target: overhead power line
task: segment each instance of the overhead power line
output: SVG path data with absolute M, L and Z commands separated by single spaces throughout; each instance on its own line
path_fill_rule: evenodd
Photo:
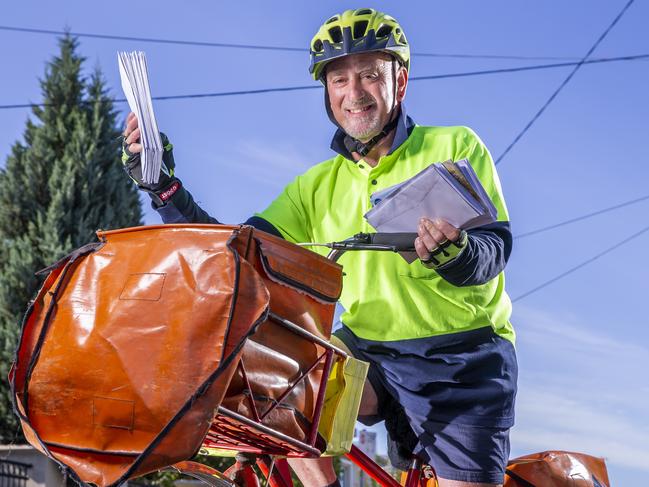
M 0 25 L 0 30 L 51 35 L 64 35 L 68 34 L 77 37 L 81 37 L 114 40 L 121 40 L 163 44 L 209 47 L 279 51 L 308 52 L 308 49 L 295 47 L 231 43 L 155 38 L 78 32 L 31 28 Z M 479 54 L 428 53 L 412 52 L 411 56 L 447 58 L 489 59 L 512 60 L 577 60 L 580 58 L 572 57 L 536 56 L 499 55 Z
M 629 0 L 627 3 L 610 24 L 599 37 L 595 43 L 591 47 L 586 54 L 550 97 L 545 103 L 526 125 L 505 150 L 497 159 L 495 162 L 496 165 L 500 163 L 503 159 L 530 128 L 560 92 L 568 83 L 583 64 L 585 64 L 587 60 L 593 52 L 610 31 L 617 23 L 635 0 Z
M 410 77 L 408 81 L 413 81 L 441 79 L 460 77 L 467 77 L 483 75 L 497 74 L 519 72 L 548 69 L 554 69 L 563 67 L 574 66 L 579 62 L 563 62 L 557 63 L 517 67 L 475 71 L 436 75 L 418 76 Z M 581 64 L 597 64 L 610 62 L 627 61 L 632 61 L 645 59 L 649 59 L 649 54 L 634 55 L 593 59 L 587 61 Z
M 649 231 L 649 225 L 641 230 L 628 237 L 594 256 L 573 267 L 553 278 L 518 296 L 511 301 L 516 302 L 550 285 L 600 258 L 610 252 L 616 249 Z
M 586 219 L 612 211 L 617 209 L 635 204 L 644 201 L 649 200 L 649 194 L 641 197 L 599 210 L 555 224 L 520 234 L 514 236 L 514 239 L 519 239 L 531 236 L 563 226 L 578 222 Z
M 569 66 L 573 66 L 579 63 L 573 62 L 565 62 L 563 63 L 557 63 L 488 70 L 464 72 L 422 76 L 414 76 L 408 79 L 411 81 L 417 81 L 443 79 L 478 76 L 548 69 L 554 69 Z M 318 89 L 323 87 L 319 84 L 315 84 L 288 87 L 268 88 L 222 92 L 174 95 L 151 97 L 155 100 L 170 100 L 200 98 L 220 97 L 245 95 Z M 597 64 L 611 62 L 633 61 L 645 59 L 649 59 L 649 54 L 633 55 L 608 58 L 593 59 L 585 62 L 582 64 Z M 12 104 L 0 105 L 0 109 L 14 109 L 21 108 L 42 107 L 46 104 L 28 104 Z M 115 103 L 119 103 L 126 102 L 126 99 L 119 98 L 110 100 Z

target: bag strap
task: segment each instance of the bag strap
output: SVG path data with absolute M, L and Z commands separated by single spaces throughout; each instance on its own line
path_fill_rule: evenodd
M 74 250 L 70 253 L 60 259 L 56 262 L 47 267 L 36 272 L 35 275 L 40 275 L 48 273 L 64 264 L 69 260 L 75 261 L 79 257 L 84 255 L 98 250 L 105 245 L 105 242 L 92 242 Z
M 521 477 L 510 469 L 506 469 L 505 474 L 510 476 L 511 478 L 520 483 L 522 487 L 536 487 L 535 485 L 525 479 Z

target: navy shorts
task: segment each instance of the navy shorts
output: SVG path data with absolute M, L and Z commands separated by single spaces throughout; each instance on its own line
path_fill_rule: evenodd
M 490 327 L 446 335 L 418 339 L 383 342 L 360 339 L 345 325 L 334 333 L 350 350 L 355 357 L 370 363 L 368 378 L 378 396 L 379 410 L 376 416 L 358 418 L 363 424 L 371 425 L 394 415 L 395 407 L 404 412 L 417 444 L 412 452 L 427 460 L 441 478 L 469 482 L 502 483 L 510 449 L 509 428 L 513 426 L 517 376 L 517 362 L 514 348 L 511 342 L 496 335 Z

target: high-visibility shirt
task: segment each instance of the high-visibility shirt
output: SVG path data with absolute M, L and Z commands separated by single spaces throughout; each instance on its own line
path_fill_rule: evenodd
M 370 198 L 371 194 L 399 183 L 413 176 L 431 164 L 448 160 L 468 159 L 498 211 L 498 221 L 507 223 L 509 219 L 500 184 L 491 156 L 479 137 L 468 127 L 428 127 L 415 125 L 407 139 L 396 149 L 380 159 L 376 166 L 372 167 L 362 160 L 356 162 L 338 155 L 313 167 L 293 180 L 269 206 L 257 215 L 271 223 L 288 240 L 294 242 L 327 242 L 343 240 L 359 232 L 376 232 L 363 216 L 371 207 Z M 505 291 L 505 280 L 502 272 L 483 284 L 459 287 L 446 281 L 437 271 L 424 267 L 418 259 L 409 265 L 400 255 L 389 252 L 355 251 L 346 253 L 338 262 L 344 266 L 344 284 L 340 302 L 346 310 L 340 318 L 358 337 L 370 340 L 389 341 L 437 336 L 489 326 L 499 335 L 513 342 L 514 332 L 509 320 L 511 313 L 511 302 Z M 315 247 L 315 251 L 326 255 L 327 249 Z

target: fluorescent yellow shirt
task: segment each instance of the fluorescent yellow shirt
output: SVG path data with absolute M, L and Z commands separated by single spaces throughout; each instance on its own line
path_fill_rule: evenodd
M 498 211 L 498 221 L 508 221 L 508 215 L 496 170 L 489 152 L 474 132 L 466 127 L 431 127 L 415 126 L 410 135 L 396 150 L 381 159 L 374 169 L 361 160 L 357 163 L 339 155 L 315 166 L 292 181 L 269 207 L 257 215 L 271 223 L 287 240 L 295 242 L 326 242 L 343 240 L 359 232 L 375 232 L 363 216 L 371 207 L 370 194 L 406 180 L 434 162 L 468 159 Z M 340 260 L 345 272 L 343 292 L 340 300 L 346 311 L 340 318 L 356 335 L 364 339 L 386 341 L 428 337 L 491 326 L 498 335 L 513 341 L 514 333 L 510 323 L 511 303 L 504 289 L 503 273 L 483 285 L 456 287 L 417 261 L 409 264 L 399 255 L 386 252 L 359 251 L 346 253 Z M 326 250 L 315 250 L 324 254 Z

